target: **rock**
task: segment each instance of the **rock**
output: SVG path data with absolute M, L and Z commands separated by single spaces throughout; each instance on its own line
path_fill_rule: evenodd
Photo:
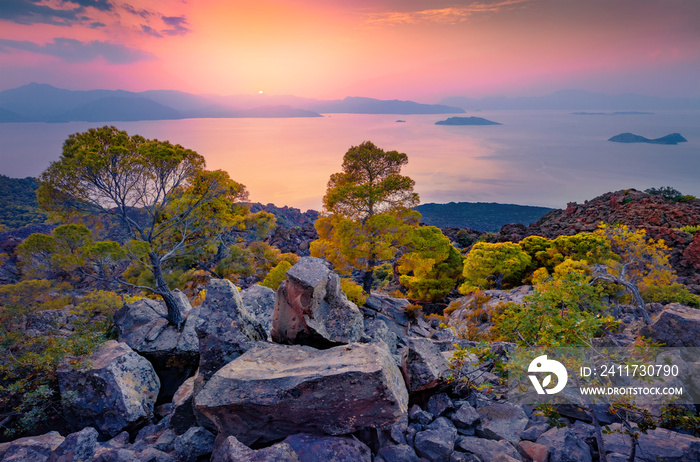
M 305 434 L 298 434 L 287 437 L 283 442 L 292 447 L 300 462 L 324 462 L 328 461 L 341 462 L 371 462 L 372 458 L 370 449 L 363 443 L 355 439 L 347 437 L 341 437 L 321 436 Z
M 247 310 L 262 327 L 266 334 L 266 340 L 271 341 L 272 320 L 274 312 L 276 297 L 275 291 L 267 287 L 256 284 L 247 288 L 240 293 L 243 304 Z
M 79 432 L 73 433 L 67 436 L 63 442 L 55 449 L 48 459 L 49 462 L 78 462 L 91 461 L 94 457 L 97 444 L 98 431 L 91 427 L 87 427 Z
M 273 327 L 271 335 L 274 342 L 286 344 L 301 344 L 325 348 L 331 346 L 359 341 L 364 329 L 364 323 L 362 314 L 355 304 L 349 301 L 341 289 L 339 276 L 332 272 L 321 259 L 310 257 L 302 257 L 287 273 L 286 280 L 282 282 L 278 290 L 273 319 Z
M 200 427 L 192 427 L 175 440 L 174 449 L 174 454 L 181 462 L 193 462 L 197 461 L 199 457 L 210 453 L 214 450 L 215 436 L 210 432 L 204 428 Z
M 509 403 L 494 403 L 477 409 L 480 416 L 480 422 L 476 428 L 476 435 L 485 438 L 499 440 L 503 439 L 513 444 L 517 444 L 520 439 L 520 432 L 525 429 L 528 423 L 528 418 L 521 406 L 514 405 Z
M 533 442 L 537 440 L 540 436 L 551 428 L 551 425 L 544 423 L 538 423 L 540 424 L 535 424 L 528 427 L 520 433 L 521 440 L 527 440 Z
M 180 291 L 173 291 L 183 306 L 187 306 L 187 311 L 183 314 L 185 321 L 182 331 L 177 331 L 175 326 L 169 325 L 164 316 L 168 313 L 164 302 L 145 298 L 125 305 L 114 314 L 114 322 L 118 332 L 118 340 L 125 343 L 136 352 L 150 361 L 157 373 L 162 385 L 158 402 L 169 401 L 180 385 L 196 371 L 199 361 L 199 345 L 194 329 L 199 307 L 191 308 L 186 298 Z
M 30 461 L 42 462 L 47 461 L 53 451 L 54 451 L 66 440 L 58 432 L 54 431 L 42 435 L 20 438 L 10 442 L 0 444 L 0 460 L 5 461 L 27 462 Z
M 147 448 L 135 454 L 137 458 L 140 462 L 180 462 L 179 460 L 172 456 L 166 453 L 155 448 Z
M 566 428 L 553 428 L 542 434 L 535 443 L 547 447 L 549 452 L 549 462 L 592 462 L 591 449 L 581 439 L 577 437 L 573 430 Z
M 429 425 L 427 430 L 417 433 L 415 437 L 414 444 L 416 454 L 432 462 L 437 462 L 446 460 L 454 450 L 455 441 L 457 437 L 457 431 L 453 424 L 445 417 L 438 417 L 434 422 Z
M 483 461 L 493 461 L 498 455 L 502 453 L 518 461 L 522 461 L 521 457 L 515 448 L 511 444 L 504 440 L 499 441 L 491 440 L 469 436 L 462 436 L 457 439 L 456 446 L 462 451 L 476 455 Z
M 188 430 L 191 427 L 196 426 L 196 419 L 194 413 L 194 406 L 193 402 L 194 396 L 194 389 L 195 377 L 191 377 L 182 384 L 173 397 L 172 406 L 170 414 L 170 426 L 179 436 Z
M 287 442 L 282 442 L 266 448 L 255 450 L 249 448 L 241 443 L 234 436 L 228 436 L 223 442 L 214 452 L 210 462 L 301 462 L 291 446 Z
M 178 436 L 172 429 L 167 429 L 161 434 L 153 444 L 153 448 L 165 452 L 172 452 L 175 447 L 175 443 Z
M 322 350 L 301 346 L 271 345 L 267 348 L 250 350 L 217 372 L 195 398 L 195 406 L 216 424 L 219 434 L 225 436 L 232 435 L 246 445 L 267 443 L 298 433 L 339 435 L 370 427 L 379 428 L 386 427 L 406 417 L 408 398 L 404 382 L 385 344 L 354 344 Z
M 252 316 L 244 305 L 239 291 L 231 281 L 224 279 L 212 279 L 207 286 L 205 300 L 202 304 L 198 320 L 195 326 L 196 334 L 199 340 L 199 365 L 198 378 L 206 382 L 216 371 L 254 346 L 257 342 L 265 340 L 267 334 L 262 327 Z
M 434 420 L 434 416 L 430 413 L 422 409 L 417 405 L 413 405 L 409 412 L 409 418 L 410 422 L 415 422 L 425 426 L 429 424 Z
M 464 403 L 456 410 L 450 418 L 458 430 L 466 430 L 471 429 L 471 434 L 474 435 L 474 427 L 481 417 L 481 415 L 468 403 Z
M 160 382 L 150 362 L 133 351 L 128 345 L 111 340 L 100 346 L 88 359 L 83 367 L 77 368 L 65 361 L 58 369 L 57 374 L 63 405 L 64 415 L 72 428 L 95 427 L 101 434 L 111 437 L 126 429 L 133 428 L 140 423 L 151 418 L 160 387 Z
M 394 355 L 397 351 L 398 337 L 394 332 L 389 329 L 384 321 L 375 319 L 376 320 L 369 320 L 365 321 L 365 329 L 361 341 L 368 343 L 382 341 L 386 343 L 389 347 L 390 350 Z
M 450 370 L 447 362 L 436 345 L 435 346 L 431 340 L 423 338 L 413 338 L 408 340 L 408 344 L 402 353 L 402 369 L 408 390 L 412 393 L 433 388 L 443 384 Z
M 527 461 L 538 462 L 549 462 L 549 447 L 529 441 L 520 441 L 516 447 L 521 456 Z
M 169 430 L 167 422 L 160 421 L 160 422 L 142 427 L 135 438 L 134 443 L 129 449 L 137 452 L 142 450 L 149 446 L 153 445 L 167 430 Z
M 473 454 L 454 451 L 451 455 L 449 461 L 452 462 L 484 462 L 480 458 Z
M 663 429 L 657 428 L 646 432 L 639 435 L 635 461 L 644 462 L 649 462 L 662 460 L 668 462 L 700 461 L 700 438 Z M 629 454 L 630 446 L 630 436 L 618 432 L 623 428 L 621 424 L 611 424 L 610 429 L 614 432 L 603 435 L 606 453 Z
M 377 455 L 382 458 L 386 462 L 420 462 L 420 461 L 413 448 L 405 444 L 384 447 L 379 450 Z
M 93 461 L 94 462 L 141 462 L 137 456 L 135 452 L 127 449 L 119 449 L 115 448 L 114 449 L 110 449 L 98 453 Z
M 405 307 L 411 303 L 406 299 L 391 297 L 387 295 L 374 293 L 368 296 L 364 307 L 363 307 L 368 317 L 384 322 L 388 329 L 401 339 L 407 337 L 407 320 Z
M 644 327 L 639 333 L 655 342 L 659 342 L 668 347 L 700 347 L 700 310 L 675 303 L 664 306 L 660 315 L 649 325 Z
M 119 434 L 108 441 L 102 444 L 98 450 L 105 449 L 122 449 L 128 447 L 129 443 L 130 436 L 128 432 L 124 431 Z
M 427 404 L 427 411 L 435 416 L 439 416 L 448 411 L 454 409 L 452 401 L 447 394 L 443 393 L 439 393 L 430 397 Z

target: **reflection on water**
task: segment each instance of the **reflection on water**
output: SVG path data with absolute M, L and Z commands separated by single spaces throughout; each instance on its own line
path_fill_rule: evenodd
M 208 168 L 227 170 L 233 179 L 247 185 L 252 201 L 319 209 L 329 176 L 340 169 L 343 155 L 350 146 L 369 140 L 386 150 L 398 150 L 409 155 L 409 164 L 403 171 L 415 180 L 423 202 L 476 201 L 563 207 L 570 201 L 581 202 L 608 191 L 629 188 L 641 189 L 669 185 L 687 194 L 700 195 L 700 112 L 658 112 L 652 115 L 582 116 L 563 111 L 484 111 L 477 115 L 504 124 L 499 126 L 438 126 L 433 123 L 448 116 L 430 115 L 400 116 L 406 123 L 397 123 L 396 115 L 358 115 L 336 114 L 320 118 L 296 119 L 199 119 L 111 123 L 121 129 L 150 138 L 166 139 L 195 150 L 206 157 Z M 60 155 L 62 142 L 69 135 L 104 123 L 68 123 L 64 124 L 0 124 L 0 173 L 13 177 L 36 176 Z M 607 138 L 623 132 L 631 132 L 654 139 L 673 132 L 680 132 L 690 142 L 675 146 L 611 143 Z

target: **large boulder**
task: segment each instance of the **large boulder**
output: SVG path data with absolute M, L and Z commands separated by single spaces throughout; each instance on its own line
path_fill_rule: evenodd
M 194 328 L 199 308 L 192 308 L 183 293 L 177 290 L 172 292 L 185 309 L 183 315 L 186 320 L 180 332 L 165 319 L 167 312 L 164 302 L 145 298 L 125 305 L 114 314 L 114 322 L 118 332 L 118 340 L 125 343 L 136 352 L 150 361 L 157 373 L 162 385 L 158 402 L 166 402 L 172 397 L 182 383 L 196 372 L 199 362 L 199 346 Z
M 390 331 L 394 333 L 398 338 L 404 340 L 410 337 L 430 337 L 431 331 L 427 323 L 421 318 L 409 322 L 406 312 L 406 307 L 411 304 L 410 301 L 404 298 L 397 298 L 384 294 L 370 294 L 367 299 L 363 308 L 367 317 L 384 322 Z
M 348 300 L 341 288 L 339 276 L 332 272 L 322 260 L 314 257 L 303 257 L 287 272 L 287 276 L 278 289 L 271 334 L 273 341 L 284 344 L 300 344 L 318 347 L 328 347 L 360 341 L 364 328 L 363 315 L 356 305 Z
M 497 440 L 506 440 L 513 444 L 517 444 L 520 439 L 520 432 L 525 429 L 529 421 L 527 416 L 521 406 L 516 405 L 509 403 L 494 403 L 477 409 L 480 416 L 480 422 L 476 428 L 476 435 L 485 438 Z
M 133 351 L 128 345 L 111 340 L 102 345 L 89 357 L 82 367 L 76 367 L 66 360 L 58 369 L 58 378 L 64 413 L 70 427 L 77 429 L 92 426 L 105 436 L 114 436 L 123 430 L 132 428 L 142 422 L 151 418 L 160 387 L 160 382 L 150 362 Z
M 266 338 L 269 342 L 271 338 L 272 322 L 276 300 L 276 295 L 275 291 L 267 287 L 256 284 L 245 289 L 240 293 L 243 305 L 251 315 L 262 327 L 266 334 Z
M 93 427 L 88 427 L 80 431 L 69 435 L 65 439 L 48 458 L 48 462 L 76 462 L 91 461 L 94 457 L 97 444 L 98 432 Z
M 342 435 L 367 427 L 386 427 L 406 417 L 408 397 L 402 377 L 385 344 L 354 344 L 323 350 L 302 346 L 289 346 L 270 344 L 265 348 L 250 350 L 218 371 L 195 398 L 195 407 L 215 423 L 220 437 L 233 436 L 247 445 L 268 443 L 299 433 Z
M 402 370 L 408 389 L 411 393 L 430 389 L 444 384 L 450 371 L 448 363 L 438 348 L 430 339 L 420 338 L 413 338 L 408 340 L 407 346 L 403 349 L 401 357 Z
M 258 342 L 266 340 L 266 333 L 244 305 L 239 291 L 231 281 L 224 279 L 212 279 L 207 286 L 205 300 L 202 304 L 195 328 L 199 343 L 199 365 L 198 378 L 205 382 L 218 370 L 226 364 L 235 359 L 252 347 Z
M 659 342 L 668 347 L 700 347 L 700 310 L 676 303 L 672 303 L 664 307 L 662 312 L 653 321 L 650 325 L 644 327 L 639 333 L 655 342 Z
M 55 431 L 43 435 L 26 437 L 0 444 L 0 460 L 5 461 L 15 461 L 19 462 L 32 461 L 40 462 L 47 461 L 53 451 L 57 449 L 64 441 L 64 437 Z

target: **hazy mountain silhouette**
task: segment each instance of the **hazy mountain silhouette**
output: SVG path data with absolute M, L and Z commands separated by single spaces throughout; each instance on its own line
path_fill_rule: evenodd
M 238 96 L 196 95 L 178 91 L 158 90 L 136 92 L 104 90 L 74 91 L 57 88 L 47 84 L 32 83 L 18 88 L 0 92 L 0 122 L 134 121 L 139 120 L 162 120 L 192 118 L 224 118 L 247 117 L 272 118 L 293 117 L 319 117 L 321 113 L 396 114 L 425 114 L 460 113 L 465 111 L 455 107 L 422 104 L 411 101 L 387 101 L 368 98 L 352 97 L 341 100 L 328 101 L 288 96 L 248 95 Z

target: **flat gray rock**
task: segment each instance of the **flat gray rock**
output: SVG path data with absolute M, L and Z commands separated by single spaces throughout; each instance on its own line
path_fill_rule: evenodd
M 250 350 L 218 371 L 195 398 L 195 407 L 215 423 L 220 436 L 234 436 L 245 445 L 262 444 L 279 440 L 287 436 L 299 433 L 342 435 L 369 427 L 382 428 L 406 418 L 408 397 L 402 377 L 385 344 L 353 344 L 322 350 L 301 346 L 289 346 L 270 344 L 265 348 Z

